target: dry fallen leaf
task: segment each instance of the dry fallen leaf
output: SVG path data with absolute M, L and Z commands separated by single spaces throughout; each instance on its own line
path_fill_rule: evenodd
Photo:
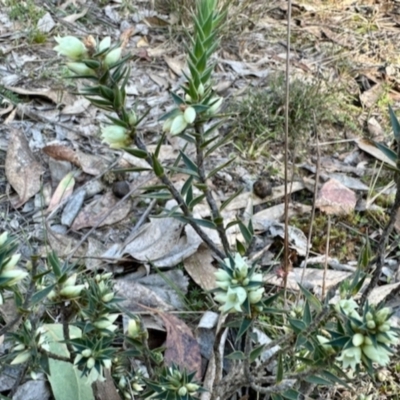
M 108 192 L 100 198 L 93 201 L 85 206 L 83 210 L 79 213 L 71 227 L 74 230 L 79 230 L 87 227 L 111 225 L 122 220 L 127 216 L 131 209 L 131 200 L 126 200 L 113 209 L 113 211 L 101 222 L 110 209 L 114 207 L 118 200 L 111 192 Z
M 70 172 L 61 180 L 50 201 L 47 211 L 49 212 L 54 210 L 60 203 L 71 195 L 73 191 L 75 183 L 74 174 L 73 172 Z
M 182 368 L 186 368 L 188 371 L 192 372 L 196 371 L 196 378 L 200 380 L 201 378 L 201 361 L 200 348 L 190 328 L 182 321 L 176 317 L 169 314 L 159 313 L 159 314 L 163 321 L 167 330 L 166 350 L 164 356 L 165 363 L 168 365 L 174 363 L 178 365 Z
M 316 206 L 328 214 L 340 215 L 341 214 L 348 214 L 353 211 L 355 207 L 357 202 L 357 198 L 355 193 L 351 190 L 335 179 L 331 179 L 323 185 L 318 194 L 316 201 Z
M 75 151 L 72 149 L 66 146 L 55 144 L 51 145 L 45 146 L 42 150 L 45 154 L 54 159 L 58 161 L 68 161 L 77 166 L 78 167 L 80 167 L 80 162 L 78 157 Z
M 41 176 L 44 172 L 42 166 L 35 158 L 30 150 L 28 142 L 23 133 L 14 128 L 10 130 L 10 137 L 5 164 L 5 169 L 7 180 L 19 196 L 19 201 L 13 206 L 17 208 L 20 207 L 28 201 L 33 196 L 40 191 L 41 183 Z
M 202 244 L 199 248 L 197 252 L 192 255 L 184 260 L 184 267 L 186 271 L 194 281 L 198 285 L 204 290 L 208 291 L 216 288 L 215 280 L 216 281 L 214 273 L 218 270 L 212 265 L 213 259 L 212 253 L 209 248 Z

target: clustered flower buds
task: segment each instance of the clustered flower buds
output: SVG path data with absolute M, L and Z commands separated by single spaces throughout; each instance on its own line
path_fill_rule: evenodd
M 215 300 L 223 305 L 219 309 L 224 313 L 237 312 L 241 312 L 243 304 L 247 301 L 250 305 L 261 309 L 259 303 L 261 302 L 264 292 L 262 273 L 255 272 L 255 268 L 250 268 L 246 259 L 242 257 L 239 253 L 236 253 L 232 264 L 230 259 L 224 259 L 224 268 L 220 268 L 215 272 L 216 282 L 218 289 L 215 294 Z
M 17 247 L 16 241 L 11 237 L 9 236 L 8 232 L 3 232 L 0 236 L 0 301 L 0 305 L 4 303 L 2 291 L 6 289 L 9 289 L 16 285 L 20 281 L 26 277 L 28 273 L 16 267 L 16 266 L 20 259 L 21 255 L 19 254 L 15 254 Z
M 13 346 L 11 349 L 11 355 L 13 359 L 10 364 L 13 365 L 25 363 L 31 359 L 33 355 L 37 353 L 37 349 L 42 349 L 46 351 L 51 351 L 48 343 L 48 339 L 46 335 L 47 330 L 42 326 L 38 327 L 33 333 L 32 330 L 32 326 L 30 321 L 26 320 L 24 323 L 20 332 L 14 334 L 14 341 Z
M 186 106 L 183 110 L 179 110 L 164 122 L 163 131 L 169 132 L 173 135 L 177 135 L 181 133 L 191 124 L 195 121 L 196 117 L 196 112 L 193 106 Z
M 101 129 L 101 136 L 103 143 L 107 143 L 110 147 L 116 149 L 124 147 L 128 145 L 130 141 L 128 134 L 126 129 L 120 126 L 116 125 L 109 125 Z
M 350 339 L 340 355 L 337 360 L 342 362 L 343 368 L 347 368 L 356 369 L 357 365 L 363 362 L 367 364 L 374 362 L 382 366 L 388 366 L 392 352 L 388 346 L 397 344 L 399 340 L 398 334 L 392 327 L 390 321 L 391 311 L 387 306 L 378 310 L 367 305 L 362 316 L 357 312 L 358 304 L 352 299 L 348 300 L 342 300 L 334 307 L 337 311 L 349 317 L 349 324 L 346 325 L 351 332 L 347 332 Z
M 194 381 L 194 373 L 189 374 L 184 370 L 180 370 L 174 363 L 171 367 L 164 367 L 157 382 L 147 381 L 149 383 L 148 390 L 144 394 L 144 398 L 153 398 L 153 394 L 157 394 L 157 398 L 164 399 L 172 398 L 185 399 L 190 400 L 198 397 L 193 397 L 199 392 L 203 390 L 199 384 Z

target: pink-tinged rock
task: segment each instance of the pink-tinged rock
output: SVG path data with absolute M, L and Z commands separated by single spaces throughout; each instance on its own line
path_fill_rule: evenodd
M 322 211 L 328 214 L 336 215 L 341 214 L 347 214 L 351 213 L 354 209 L 357 201 L 356 194 L 338 181 L 334 179 L 331 179 L 323 185 L 318 194 L 316 202 L 316 206 Z

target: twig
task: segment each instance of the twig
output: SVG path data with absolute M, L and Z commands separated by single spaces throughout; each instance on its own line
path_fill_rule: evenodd
M 394 202 L 392 206 L 390 214 L 390 218 L 384 230 L 380 239 L 377 252 L 376 263 L 376 267 L 372 275 L 372 277 L 367 287 L 363 293 L 361 299 L 360 303 L 361 307 L 363 306 L 372 290 L 373 290 L 378 283 L 381 275 L 383 266 L 384 266 L 386 250 L 388 243 L 391 232 L 392 233 L 396 220 L 397 214 L 400 208 L 400 173 L 396 171 L 396 193 Z M 397 159 L 397 170 L 400 170 L 400 145 L 398 142 Z M 369 266 L 373 265 L 372 261 Z
M 67 315 L 67 309 L 64 303 L 63 302 L 62 309 L 62 321 L 63 335 L 66 346 L 68 351 L 70 355 L 70 362 L 73 362 L 73 356 L 74 350 L 70 342 L 69 325 L 69 319 Z
M 313 224 L 315 219 L 316 201 L 318 189 L 319 180 L 320 172 L 320 147 L 318 146 L 319 142 L 317 126 L 316 122 L 315 113 L 314 115 L 314 122 L 313 126 L 317 144 L 317 163 L 316 168 L 315 181 L 313 195 L 313 199 L 312 210 L 310 220 L 308 236 L 307 241 L 306 253 L 304 262 L 304 266 L 301 277 L 300 283 L 303 284 L 303 282 L 308 261 L 311 247 L 311 243 L 313 231 Z
M 331 221 L 331 217 L 329 213 L 328 215 L 328 221 L 327 236 L 325 254 L 325 258 L 323 275 L 322 290 L 322 298 L 323 300 L 325 296 L 326 284 L 326 276 L 328 265 L 329 250 L 330 242 Z
M 211 210 L 212 217 L 217 226 L 217 231 L 226 254 L 230 253 L 230 246 L 226 234 L 224 227 L 223 219 L 221 217 L 218 207 L 207 184 L 204 166 L 204 156 L 202 148 L 203 136 L 203 131 L 204 131 L 202 123 L 200 123 L 195 126 L 196 136 L 196 143 L 197 163 L 198 173 L 201 181 L 205 186 L 204 193 L 208 204 Z
M 286 54 L 285 87 L 285 139 L 285 156 L 284 160 L 285 168 L 284 174 L 285 184 L 285 220 L 284 256 L 284 263 L 283 265 L 284 273 L 283 282 L 284 284 L 285 300 L 286 298 L 287 280 L 290 266 L 289 263 L 289 206 L 288 177 L 288 168 L 289 146 L 289 106 L 290 84 L 289 80 L 290 68 L 290 37 L 291 31 L 290 27 L 291 19 L 291 0 L 288 0 L 287 13 L 287 36 L 286 40 L 287 50 Z

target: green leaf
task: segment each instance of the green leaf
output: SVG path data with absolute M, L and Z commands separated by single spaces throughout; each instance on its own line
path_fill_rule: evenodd
M 124 121 L 118 118 L 115 118 L 108 115 L 105 116 L 114 124 L 122 127 L 126 129 L 130 128 L 129 127 L 129 124 L 128 124 Z
M 188 206 L 191 210 L 205 198 L 205 193 L 194 198 L 188 204 Z
M 97 70 L 100 66 L 100 62 L 95 60 L 87 59 L 82 60 L 80 61 L 85 64 L 88 67 L 95 70 L 96 68 Z
M 263 344 L 256 347 L 251 351 L 249 355 L 249 359 L 250 363 L 253 363 L 262 353 L 266 345 L 267 344 Z
M 197 166 L 184 152 L 180 151 L 180 154 L 186 167 L 190 170 L 196 174 L 196 176 L 199 176 L 198 172 L 198 168 Z
M 244 256 L 246 252 L 246 248 L 242 243 L 242 242 L 237 239 L 236 240 L 236 248 L 238 253 L 243 256 L 243 254 Z
M 329 386 L 333 383 L 331 381 L 316 375 L 313 375 L 306 377 L 304 380 L 307 382 L 318 385 L 324 385 Z
M 283 380 L 284 372 L 283 361 L 282 352 L 280 352 L 278 358 L 278 363 L 276 379 L 276 383 L 278 384 Z
M 232 140 L 233 132 L 225 136 L 217 142 L 205 152 L 205 158 L 212 154 L 216 149 L 220 148 Z
M 241 351 L 236 351 L 232 353 L 231 353 L 225 357 L 225 358 L 233 360 L 244 360 L 245 358 L 245 354 Z
M 161 147 L 164 141 L 166 136 L 166 132 L 164 132 L 161 136 L 159 140 L 158 141 L 154 154 L 154 156 L 158 159 Z
M 108 102 L 113 102 L 114 100 L 114 91 L 106 86 L 104 85 L 100 85 L 99 87 L 100 91 L 100 95 L 105 99 L 110 101 Z
M 181 191 L 181 195 L 183 196 L 187 193 L 189 189 L 192 185 L 193 180 L 193 176 L 189 176 L 189 177 L 186 181 L 182 187 Z
M 170 166 L 171 167 L 166 166 L 167 170 L 169 171 L 173 171 L 173 172 L 186 174 L 194 177 L 195 178 L 199 179 L 199 175 L 195 172 L 191 170 L 186 168 L 182 168 Z
M 328 342 L 327 343 L 327 344 L 335 347 L 339 347 L 342 348 L 349 342 L 350 338 L 346 336 L 342 336 L 344 337 L 337 338 L 332 340 Z
M 170 92 L 173 99 L 175 103 L 179 106 L 182 104 L 185 104 L 185 100 L 181 97 L 175 93 L 174 92 Z
M 243 187 L 238 190 L 238 191 L 234 193 L 226 200 L 222 203 L 220 207 L 220 211 L 224 210 L 235 198 L 241 194 L 244 188 Z
M 368 235 L 366 235 L 364 244 L 362 247 L 359 258 L 358 262 L 358 266 L 364 269 L 367 269 L 372 258 L 372 252 L 370 243 Z
M 306 324 L 301 320 L 289 318 L 289 322 L 291 326 L 296 333 L 300 333 L 302 331 L 306 329 Z
M 304 308 L 303 319 L 304 323 L 308 326 L 311 324 L 312 320 L 312 316 L 309 304 L 308 300 L 307 302 L 306 300 Z
M 192 186 L 190 186 L 187 192 L 187 194 L 185 200 L 186 204 L 188 204 L 189 206 L 189 204 L 193 199 L 193 193 Z
M 241 323 L 236 339 L 236 342 L 245 334 L 252 325 L 252 320 L 248 318 L 244 318 Z
M 322 371 L 321 373 L 324 377 L 332 382 L 337 383 L 349 389 L 351 388 L 344 379 L 340 379 L 339 377 L 340 375 L 346 378 L 346 374 L 339 367 L 334 364 L 333 363 L 332 367 L 337 373 L 336 375 L 326 370 Z
M 50 251 L 47 257 L 47 260 L 50 265 L 51 265 L 53 272 L 56 278 L 60 278 L 62 274 L 61 269 L 61 265 L 56 253 L 54 251 Z
M 148 153 L 145 151 L 137 148 L 133 148 L 123 147 L 122 149 L 128 153 L 136 157 L 141 159 L 145 159 L 148 157 Z
M 373 144 L 386 155 L 389 159 L 395 163 L 397 163 L 397 156 L 396 152 L 395 152 L 386 146 L 380 143 L 373 141 Z
M 171 194 L 168 192 L 155 192 L 151 193 L 147 193 L 144 195 L 142 195 L 138 196 L 144 199 L 149 198 L 153 199 L 168 200 L 172 198 Z
M 155 175 L 160 178 L 160 177 L 164 176 L 164 169 L 161 164 L 158 160 L 156 156 L 153 154 L 152 153 L 152 158 L 153 168 Z
M 307 289 L 299 283 L 298 284 L 298 285 L 303 294 L 308 301 L 313 307 L 316 311 L 321 312 L 322 310 L 322 304 L 319 299 L 315 296 Z
M 252 240 L 253 236 L 249 230 L 243 223 L 244 222 L 238 221 L 239 228 L 247 244 L 250 244 Z
M 207 175 L 206 179 L 210 179 L 212 177 L 221 170 L 225 168 L 231 164 L 231 163 L 235 161 L 235 158 L 233 158 L 219 166 L 214 169 Z
M 391 124 L 395 138 L 398 143 L 400 143 L 400 124 L 391 106 L 389 104 L 389 112 Z
M 113 111 L 112 104 L 109 102 L 110 101 L 97 99 L 86 96 L 84 97 L 89 100 L 92 104 L 99 108 L 103 109 L 107 111 Z
M 53 284 L 39 291 L 34 294 L 33 295 L 31 299 L 31 304 L 32 306 L 35 305 L 45 298 L 46 298 L 49 293 L 54 289 L 55 285 L 56 284 Z
M 297 400 L 302 398 L 303 397 L 301 393 L 293 389 L 289 389 L 282 393 L 282 397 L 283 395 L 284 399 L 293 400 Z
M 175 108 L 167 112 L 160 117 L 159 120 L 160 121 L 162 121 L 171 118 L 175 117 L 181 113 L 181 111 L 177 108 Z

